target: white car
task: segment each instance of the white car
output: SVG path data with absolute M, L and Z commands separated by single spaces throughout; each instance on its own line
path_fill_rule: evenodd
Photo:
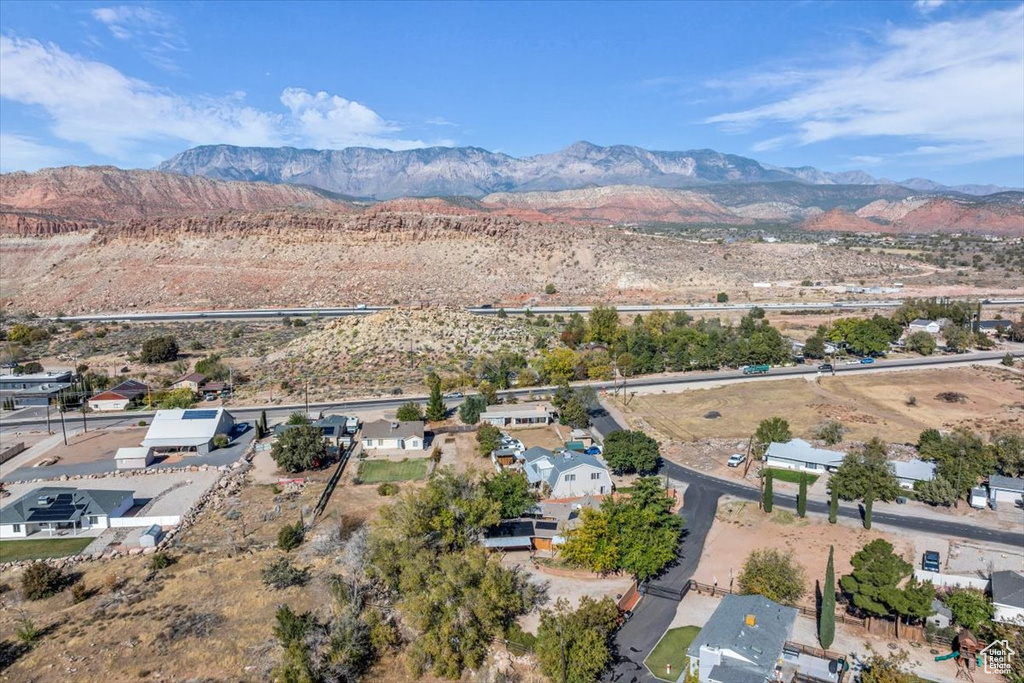
M 455 392 L 451 392 L 444 395 L 444 399 L 460 399 L 464 397 L 464 393 L 457 391 Z
M 849 360 L 844 363 L 846 365 L 860 365 L 861 361 L 858 359 L 852 359 L 854 360 Z
M 734 454 L 728 458 L 727 465 L 730 467 L 737 467 L 744 463 L 746 459 L 746 454 Z

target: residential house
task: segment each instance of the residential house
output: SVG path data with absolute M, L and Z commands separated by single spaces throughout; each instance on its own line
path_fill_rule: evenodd
M 361 440 L 364 450 L 394 449 L 403 450 L 422 450 L 425 446 L 423 421 L 415 421 L 377 420 L 363 425 Z
M 978 331 L 990 336 L 999 336 L 1007 333 L 1012 325 L 1012 321 L 1008 320 L 987 320 L 978 322 Z
M 996 571 L 991 574 L 990 587 L 994 611 L 993 619 L 998 622 L 1016 624 L 1024 626 L 1024 574 L 1014 571 Z
M 122 411 L 140 402 L 147 394 L 149 390 L 148 386 L 136 380 L 129 379 L 109 389 L 98 393 L 89 399 L 88 404 L 90 409 L 94 411 Z
M 910 334 L 920 331 L 924 331 L 934 335 L 938 334 L 941 330 L 941 326 L 940 321 L 936 321 L 927 319 L 915 319 L 909 323 L 907 333 Z
M 690 674 L 696 675 L 700 683 L 762 683 L 769 680 L 776 680 L 776 667 L 781 664 L 785 643 L 791 637 L 797 613 L 795 608 L 784 606 L 759 595 L 745 596 L 730 594 L 724 596 L 713 614 L 693 640 L 688 650 Z
M 31 491 L 0 510 L 0 538 L 24 538 L 45 530 L 49 536 L 64 530 L 70 530 L 75 535 L 84 530 L 109 527 L 111 518 L 121 517 L 135 505 L 133 491 L 117 490 L 87 490 L 68 487 L 41 487 Z
M 353 439 L 348 430 L 349 418 L 339 415 L 332 415 L 312 420 L 309 425 L 321 430 L 324 440 L 330 448 L 341 448 L 350 446 Z M 273 434 L 275 438 L 280 437 L 285 431 L 304 425 L 280 424 L 273 427 Z
M 63 371 L 16 375 L 0 375 L 0 403 L 14 409 L 33 406 L 45 406 L 52 403 L 55 398 L 72 386 L 73 371 Z
M 170 409 L 157 411 L 141 446 L 152 448 L 158 452 L 165 451 L 178 451 L 193 452 L 198 455 L 207 455 L 214 449 L 213 440 L 219 434 L 229 435 L 233 432 L 235 424 L 234 417 L 222 407 L 214 409 Z
M 534 487 L 547 489 L 547 497 L 554 499 L 574 498 L 591 495 L 601 495 L 610 494 L 613 489 L 610 474 L 606 464 L 600 457 L 572 451 L 565 451 L 557 454 L 541 447 L 534 447 L 517 454 L 516 458 L 520 463 L 529 483 Z
M 503 404 L 489 406 L 485 412 L 481 414 L 480 419 L 481 423 L 486 423 L 501 427 L 527 427 L 548 425 L 555 421 L 555 412 L 549 404 L 543 403 L 528 403 L 526 404 Z
M 901 487 L 907 490 L 914 490 L 914 483 L 934 480 L 936 467 L 935 463 L 926 462 L 916 458 L 909 461 L 890 461 L 894 473 L 898 480 Z
M 1015 478 L 998 475 L 990 475 L 988 485 L 990 501 L 997 503 L 1006 503 L 1012 505 L 1017 505 L 1024 500 L 1024 478 L 1019 477 Z
M 192 372 L 176 380 L 171 386 L 172 389 L 188 388 L 194 393 L 199 393 L 201 388 L 208 382 L 206 376 L 196 372 Z
M 490 549 L 511 550 L 551 550 L 553 546 L 553 540 L 558 534 L 558 522 L 525 518 L 516 519 L 502 520 L 497 526 L 487 529 L 482 542 L 483 546 Z
M 769 445 L 764 458 L 767 467 L 772 467 L 801 470 L 812 472 L 825 470 L 834 471 L 841 463 L 845 455 L 843 452 L 820 449 L 801 439 L 793 439 L 787 443 L 773 442 Z

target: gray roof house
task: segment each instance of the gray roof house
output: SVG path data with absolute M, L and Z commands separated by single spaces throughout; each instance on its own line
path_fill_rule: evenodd
M 925 331 L 934 334 L 938 334 L 941 330 L 941 321 L 937 321 L 926 319 L 915 319 L 908 324 L 908 332 Z
M 549 488 L 549 497 L 555 499 L 607 494 L 612 493 L 612 485 L 607 465 L 599 457 L 569 450 L 559 454 L 541 447 L 533 447 L 516 455 L 530 484 L 538 487 L 545 485 Z
M 424 422 L 417 421 L 377 420 L 363 424 L 361 438 L 363 449 L 386 449 L 419 450 L 424 449 Z
M 1024 499 L 1024 478 L 1016 478 L 999 475 L 990 475 L 988 484 L 990 500 L 997 502 L 1003 502 L 1015 504 Z
M 26 406 L 47 406 L 53 398 L 71 386 L 73 373 L 68 371 L 16 375 L 0 374 L 0 399 L 6 403 L 13 403 L 14 409 Z
M 765 454 L 766 464 L 770 467 L 777 467 L 815 471 L 838 468 L 845 456 L 843 452 L 820 449 L 801 439 L 793 439 L 786 443 L 774 442 L 770 444 Z
M 763 683 L 767 680 L 774 680 L 774 672 L 782 656 L 785 643 L 791 636 L 797 614 L 796 608 L 784 606 L 759 595 L 745 596 L 730 594 L 725 596 L 711 617 L 692 642 L 688 650 L 691 671 L 697 673 L 700 683 Z
M 935 463 L 926 462 L 916 458 L 909 461 L 890 461 L 893 471 L 898 480 L 901 487 L 907 489 L 913 489 L 914 483 L 920 481 L 931 481 L 935 476 L 936 467 Z
M 995 612 L 993 617 L 994 621 L 1024 625 L 1024 574 L 1013 571 L 998 571 L 992 573 L 990 579 L 990 588 Z
M 74 533 L 94 527 L 107 528 L 111 517 L 120 517 L 134 505 L 134 491 L 119 490 L 79 489 L 71 487 L 40 487 L 29 492 L 0 510 L 0 538 L 23 538 L 39 531 L 46 531 L 51 535 L 59 529 L 72 529 Z

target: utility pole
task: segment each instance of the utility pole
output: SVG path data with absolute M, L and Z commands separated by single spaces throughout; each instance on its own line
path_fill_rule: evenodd
M 81 400 L 81 408 L 83 423 L 83 432 L 87 434 L 87 421 L 86 414 L 87 402 L 83 396 L 80 400 Z
M 64 413 L 66 412 L 62 406 L 60 412 L 64 445 L 67 446 L 68 444 L 66 432 L 66 427 Z
M 50 434 L 52 433 L 50 429 L 50 405 L 51 401 L 47 399 L 46 411 L 47 433 Z

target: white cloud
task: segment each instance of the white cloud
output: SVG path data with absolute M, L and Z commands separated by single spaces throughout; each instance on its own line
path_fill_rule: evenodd
M 280 95 L 285 111 L 268 111 L 246 105 L 244 92 L 225 96 L 185 96 L 126 75 L 111 66 L 64 52 L 55 44 L 43 44 L 35 40 L 0 36 L 0 98 L 39 108 L 50 118 L 52 135 L 63 140 L 86 145 L 94 151 L 120 161 L 135 159 L 151 153 L 153 144 L 225 144 L 267 146 L 284 145 L 330 147 L 359 145 L 403 149 L 426 146 L 426 142 L 399 138 L 400 125 L 385 120 L 365 105 L 323 92 L 313 94 L 298 88 L 288 88 Z
M 0 172 L 9 172 L 19 170 L 35 171 L 41 168 L 55 166 L 69 163 L 69 151 L 42 144 L 32 137 L 12 134 L 0 134 Z
M 158 67 L 168 71 L 179 70 L 171 55 L 188 50 L 186 41 L 177 33 L 175 20 L 169 15 L 153 7 L 124 5 L 92 9 L 93 18 L 105 25 L 116 40 L 130 43 L 140 51 L 146 59 Z
M 1005 11 L 993 11 L 971 19 L 933 23 L 917 28 L 892 28 L 874 51 L 860 51 L 843 66 L 809 71 L 791 70 L 781 79 L 776 72 L 764 75 L 772 85 L 773 101 L 753 108 L 717 115 L 706 120 L 733 132 L 746 132 L 768 125 L 780 125 L 789 131 L 756 144 L 755 149 L 772 149 L 787 145 L 805 145 L 832 139 L 898 135 L 912 140 L 915 147 L 924 143 L 928 150 L 918 153 L 956 155 L 960 161 L 992 159 L 1024 155 L 1024 44 L 1024 5 Z M 760 74 L 740 79 L 740 83 L 759 80 Z M 723 88 L 721 80 L 710 85 Z
M 878 165 L 884 161 L 884 157 L 869 155 L 855 155 L 850 158 L 852 162 L 862 165 Z
M 946 0 L 915 0 L 914 7 L 923 14 L 927 15 L 934 11 L 944 4 L 945 4 Z

